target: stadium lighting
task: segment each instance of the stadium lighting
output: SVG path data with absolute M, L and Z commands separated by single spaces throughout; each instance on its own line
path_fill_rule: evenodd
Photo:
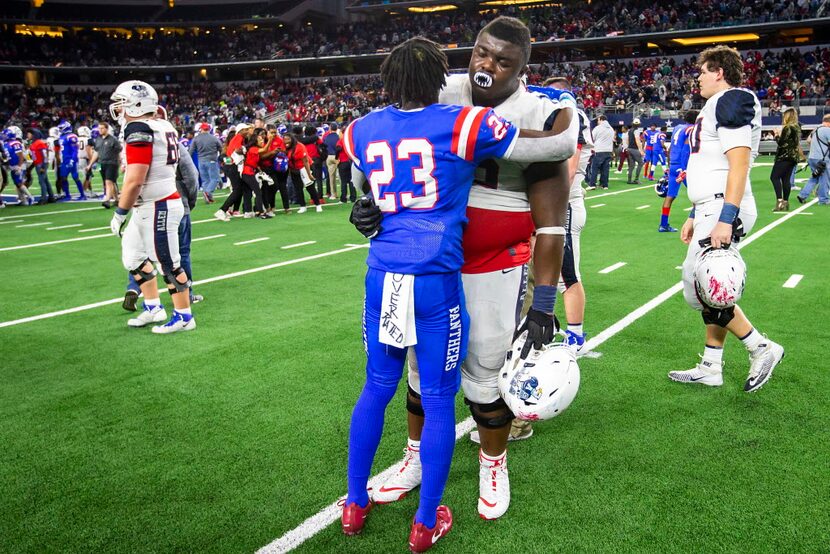
M 454 5 L 435 5 L 437 6 L 415 7 L 409 7 L 408 11 L 415 13 L 428 13 L 446 11 L 455 10 L 459 8 Z
M 708 44 L 718 43 L 739 42 L 756 41 L 760 39 L 759 34 L 749 33 L 743 33 L 739 34 L 723 35 L 686 38 L 676 38 L 671 40 L 683 46 L 690 46 Z

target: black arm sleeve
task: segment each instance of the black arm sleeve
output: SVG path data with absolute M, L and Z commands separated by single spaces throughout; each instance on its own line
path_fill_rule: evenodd
M 755 96 L 751 93 L 747 91 L 739 89 L 732 89 L 725 92 L 717 101 L 716 112 L 717 127 L 738 128 L 751 125 L 755 114 Z

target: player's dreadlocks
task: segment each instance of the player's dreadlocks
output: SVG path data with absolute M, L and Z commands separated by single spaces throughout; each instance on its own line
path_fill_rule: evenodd
M 438 93 L 446 83 L 446 76 L 449 72 L 447 58 L 436 43 L 423 37 L 414 37 L 394 48 L 381 65 L 380 70 L 385 89 L 393 103 L 402 104 L 407 101 L 416 101 L 427 105 L 437 102 Z

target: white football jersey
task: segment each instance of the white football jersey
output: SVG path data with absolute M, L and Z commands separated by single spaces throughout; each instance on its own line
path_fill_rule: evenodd
M 78 136 L 78 156 L 79 160 L 85 159 L 89 158 L 88 154 L 87 149 L 90 143 L 90 139 L 87 137 L 82 137 Z
M 178 134 L 175 129 L 168 121 L 161 119 L 146 119 L 138 121 L 133 121 L 127 124 L 124 129 L 124 138 L 125 148 L 128 163 L 131 158 L 130 148 L 145 148 L 151 145 L 152 151 L 148 172 L 137 201 L 137 206 L 147 202 L 153 202 L 168 197 L 177 191 L 175 183 L 176 172 L 179 155 Z
M 575 178 L 570 190 L 569 200 L 572 200 L 584 197 L 585 192 L 581 184 L 586 176 L 588 165 L 591 158 L 594 145 L 593 140 L 590 121 L 583 110 L 577 109 L 577 114 L 580 119 L 580 133 L 578 139 L 578 143 L 581 147 L 579 151 L 579 159 L 576 171 L 576 175 L 582 178 Z
M 506 160 L 487 160 L 477 168 L 469 198 L 468 207 L 507 211 L 531 211 L 527 196 L 527 183 L 523 171 L 531 164 L 522 164 Z M 514 94 L 493 109 L 495 113 L 520 129 L 543 130 L 548 122 L 552 123 L 558 110 L 568 106 L 556 103 L 544 95 L 527 91 L 524 85 L 520 85 Z M 445 87 L 441 91 L 438 101 L 444 104 L 467 106 L 473 106 L 471 85 L 468 74 L 449 74 Z
M 750 166 L 758 154 L 761 131 L 761 105 L 754 93 L 745 88 L 732 88 L 716 94 L 709 98 L 700 113 L 690 136 L 690 146 L 691 152 L 687 169 L 687 183 L 689 200 L 694 203 L 707 201 L 725 193 L 729 167 L 726 152 L 735 147 L 747 147 L 751 149 Z M 744 196 L 752 196 L 751 184 L 748 174 Z

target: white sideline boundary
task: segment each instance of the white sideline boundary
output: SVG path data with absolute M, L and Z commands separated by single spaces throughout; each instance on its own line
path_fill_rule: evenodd
M 271 264 L 249 269 L 195 281 L 193 285 L 202 285 L 251 274 L 322 258 L 363 248 L 368 248 L 368 244 L 356 246 L 352 246 L 318 254 Z M 121 302 L 123 297 L 111 299 L 57 311 L 4 322 L 0 322 L 0 328 L 8 327 L 41 320 L 84 311 L 108 305 Z
M 257 551 L 256 554 L 279 554 L 289 552 L 339 519 L 342 508 L 338 504 L 346 496 L 342 496 L 334 502 L 308 518 L 296 527 Z M 596 335 L 586 342 L 583 354 L 588 353 L 628 327 L 642 317 L 682 290 L 682 281 L 680 281 Z M 815 203 L 818 199 L 814 199 L 796 210 L 770 223 L 750 236 L 738 245 L 738 248 L 746 247 L 758 238 Z M 369 480 L 369 487 L 373 487 L 382 482 L 398 469 L 403 460 L 401 460 Z M 468 417 L 456 425 L 456 441 L 467 434 L 474 426 L 472 418 Z
M 653 188 L 653 185 L 644 185 L 641 186 L 610 192 L 598 194 L 597 195 L 585 196 L 586 201 L 598 198 L 610 196 L 617 195 L 644 189 L 649 188 Z

